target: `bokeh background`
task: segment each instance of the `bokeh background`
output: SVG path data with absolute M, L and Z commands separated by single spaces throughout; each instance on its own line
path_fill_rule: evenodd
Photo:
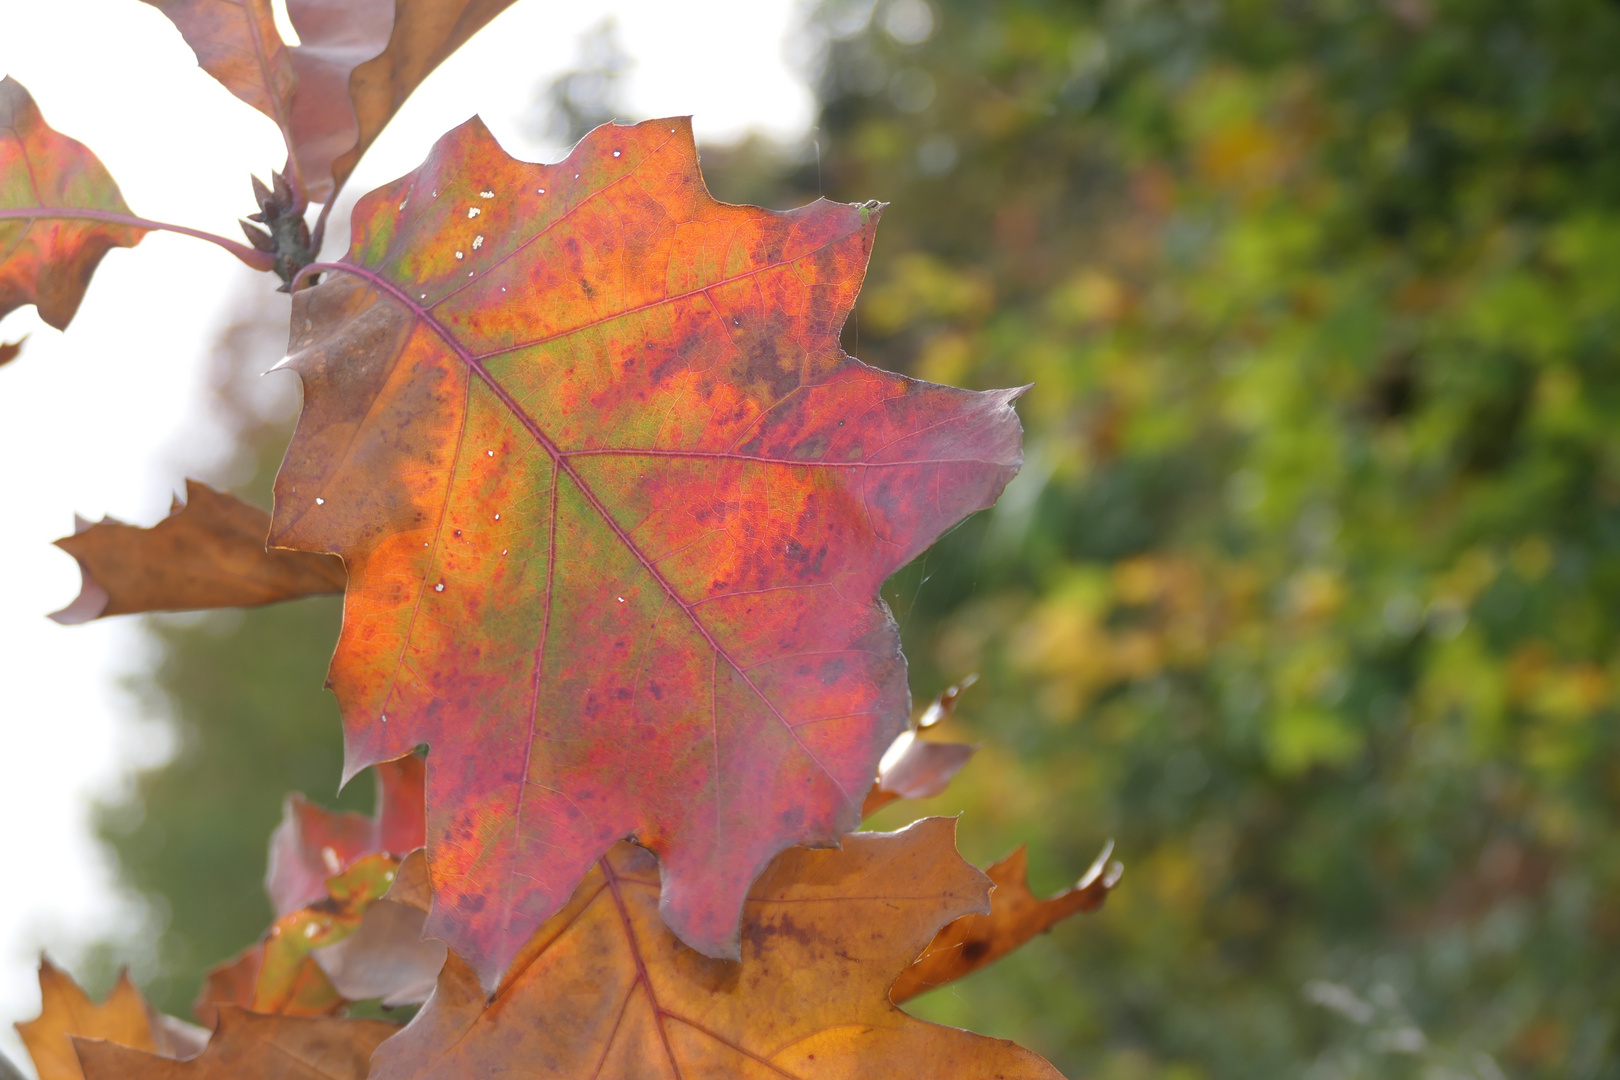
M 909 1006 L 919 1015 L 1017 1039 L 1072 1075 L 1112 1079 L 1620 1077 L 1620 702 L 1620 6 L 1601 0 L 825 0 L 793 9 L 782 51 L 814 95 L 800 127 L 704 141 L 704 171 L 718 197 L 784 208 L 815 198 L 889 201 L 846 348 L 871 364 L 973 388 L 1023 384 L 1028 461 L 998 507 L 961 526 L 885 588 L 903 629 L 918 698 L 976 671 L 948 732 L 984 747 L 945 797 L 886 810 L 876 825 L 960 810 L 963 852 L 982 864 L 1028 842 L 1037 891 L 1064 886 L 1111 837 L 1127 873 L 1103 912 L 1071 921 L 997 966 Z M 103 800 L 94 825 L 140 917 L 80 955 L 93 979 L 129 960 L 161 1006 L 183 1014 L 204 968 L 255 938 L 269 918 L 260 890 L 265 839 L 288 788 L 330 797 L 339 768 L 336 706 L 318 687 L 339 619 L 334 602 L 301 602 L 253 612 L 144 622 L 127 702 L 168 735 L 171 756 Z M 249 377 L 281 354 L 281 309 L 255 291 L 207 352 L 212 420 L 235 448 L 215 463 L 238 492 L 262 501 L 290 426 L 289 404 Z M 628 91 L 646 55 L 609 23 L 580 35 L 570 69 L 534 80 L 513 137 L 560 149 L 597 122 L 671 112 Z M 365 806 L 360 782 L 334 803 Z

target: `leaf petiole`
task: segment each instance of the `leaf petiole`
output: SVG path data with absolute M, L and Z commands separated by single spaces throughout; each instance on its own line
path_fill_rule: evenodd
M 0 208 L 0 221 L 9 220 L 73 219 L 90 220 L 150 230 L 171 232 L 210 242 L 228 251 L 245 264 L 256 270 L 269 271 L 274 270 L 275 262 L 273 255 L 260 252 L 246 245 L 207 232 L 186 227 L 118 213 L 84 208 L 26 207 L 22 208 Z

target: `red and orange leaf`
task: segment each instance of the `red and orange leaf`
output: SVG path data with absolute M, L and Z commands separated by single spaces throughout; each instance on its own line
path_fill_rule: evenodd
M 82 1080 L 83 1074 L 72 1042 L 74 1036 L 103 1039 L 170 1057 L 184 1056 L 200 1050 L 205 1033 L 155 1012 L 123 972 L 106 1001 L 96 1005 L 67 973 L 42 958 L 39 973 L 42 1000 L 40 1017 L 15 1025 L 32 1059 L 39 1080 Z
M 647 850 L 621 843 L 598 863 L 566 906 L 528 943 L 492 1001 L 487 998 L 472 970 L 452 954 L 427 1005 L 401 1033 L 377 1050 L 372 1080 L 452 1080 L 543 1075 L 561 1080 L 674 1080 L 704 1077 L 888 1080 L 899 1077 L 1059 1080 L 1051 1065 L 1010 1043 L 915 1020 L 889 1003 L 888 987 L 940 924 L 967 911 L 986 911 L 989 881 L 954 852 L 954 820 L 935 818 L 894 834 L 860 833 L 847 838 L 842 850 L 791 849 L 779 855 L 752 888 L 744 911 L 741 963 L 709 959 L 681 945 L 658 916 L 659 865 Z
M 1022 846 L 985 871 L 996 886 L 988 913 L 967 914 L 942 928 L 922 954 L 892 987 L 891 998 L 896 1004 L 963 977 L 1003 957 L 1070 916 L 1099 909 L 1122 874 L 1121 864 L 1110 860 L 1113 843 L 1109 844 L 1076 886 L 1045 899 L 1035 897 L 1027 883 L 1027 850 Z
M 374 816 L 326 810 L 295 793 L 287 797 L 282 821 L 272 836 L 265 886 L 278 919 L 329 896 L 328 879 L 345 871 L 366 855 L 385 853 L 401 858 L 424 844 L 424 762 L 413 754 L 396 760 L 381 763 L 376 767 L 377 809 Z
M 177 1061 L 106 1041 L 82 1039 L 74 1041 L 87 1080 L 364 1080 L 374 1049 L 398 1030 L 397 1025 L 371 1020 L 254 1015 L 229 1005 L 219 1009 L 218 1025 L 201 1055 L 186 1061 Z
M 476 119 L 444 136 L 422 168 L 360 201 L 350 254 L 321 285 L 296 293 L 289 364 L 304 379 L 304 413 L 277 480 L 272 544 L 341 554 L 350 573 L 343 628 L 329 678 L 343 708 L 349 773 L 428 743 L 428 843 L 435 895 L 428 926 L 493 986 L 513 955 L 614 841 L 631 834 L 661 858 L 664 917 L 683 940 L 711 956 L 737 956 L 739 911 L 751 879 L 790 844 L 832 844 L 855 826 L 880 755 L 906 725 L 909 697 L 896 626 L 877 594 L 883 580 L 967 514 L 991 504 L 1021 461 L 1014 391 L 976 393 L 922 383 L 867 367 L 841 351 L 837 338 L 863 278 L 878 208 L 819 202 L 788 214 L 716 203 L 704 188 L 686 120 L 600 127 L 554 167 L 511 160 Z
M 328 555 L 265 549 L 270 517 L 260 509 L 189 479 L 185 504 L 176 501 L 169 517 L 148 529 L 105 518 L 98 524 L 79 521 L 75 534 L 54 542 L 78 561 L 82 576 L 81 594 L 73 603 L 50 617 L 63 624 L 78 624 L 100 617 L 131 613 L 255 606 L 303 596 L 342 592 L 345 577 L 341 560 Z
M 62 210 L 131 216 L 116 183 L 98 159 L 85 146 L 49 128 L 26 88 L 9 76 L 0 80 L 0 318 L 24 304 L 35 304 L 41 319 L 57 329 L 65 329 L 78 309 L 96 267 L 111 247 L 134 247 L 148 230 L 114 222 L 51 215 Z

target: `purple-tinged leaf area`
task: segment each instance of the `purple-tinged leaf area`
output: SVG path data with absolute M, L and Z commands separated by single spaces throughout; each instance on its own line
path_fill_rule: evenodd
M 907 725 L 909 698 L 897 630 L 877 591 L 884 580 L 966 515 L 991 504 L 1022 460 L 1014 390 L 972 393 L 877 371 L 842 353 L 838 336 L 863 279 L 880 207 L 819 202 L 787 213 L 716 203 L 705 190 L 687 120 L 600 127 L 556 166 L 513 161 L 475 118 L 442 138 L 421 168 L 359 202 L 349 256 L 295 299 L 288 363 L 304 380 L 304 412 L 277 481 L 271 544 L 341 554 L 350 575 L 343 627 L 329 677 L 344 712 L 348 774 L 428 743 L 427 839 L 435 896 L 426 932 L 447 942 L 492 988 L 519 949 L 612 844 L 630 835 L 660 857 L 663 917 L 684 942 L 713 957 L 738 956 L 738 919 L 750 882 L 777 853 L 794 844 L 830 846 L 855 827 L 881 753 Z
M 134 247 L 148 230 L 119 223 L 53 215 L 53 211 L 75 210 L 132 216 L 113 178 L 93 153 L 80 143 L 49 128 L 25 87 L 9 76 L 0 81 L 0 212 L 40 211 L 39 217 L 9 214 L 0 219 L 0 318 L 26 304 L 35 304 L 41 319 L 57 329 L 66 329 L 78 309 L 95 269 L 111 247 Z

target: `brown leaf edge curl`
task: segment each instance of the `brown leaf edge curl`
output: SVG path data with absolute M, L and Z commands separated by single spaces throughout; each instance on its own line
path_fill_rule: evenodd
M 452 953 L 426 1006 L 374 1059 L 371 1080 L 480 1080 L 534 1075 L 541 1061 L 547 1077 L 608 1080 L 647 1076 L 728 1076 L 891 1080 L 898 1077 L 997 1077 L 1003 1080 L 1060 1080 L 1056 1071 L 1036 1055 L 1007 1042 L 917 1020 L 891 1005 L 887 991 L 936 926 L 964 912 L 987 911 L 990 880 L 955 854 L 955 819 L 930 818 L 895 833 L 851 833 L 839 849 L 790 848 L 777 857 L 750 889 L 743 916 L 741 961 L 713 960 L 680 943 L 658 916 L 659 866 L 650 851 L 620 842 L 598 863 L 567 904 L 528 941 L 492 999 L 470 967 Z
M 1039 934 L 1075 914 L 1099 909 L 1124 872 L 1121 863 L 1111 860 L 1114 844 L 1110 840 L 1076 886 L 1045 899 L 1036 898 L 1027 884 L 1027 849 L 1022 845 L 986 871 L 996 886 L 988 914 L 968 914 L 942 928 L 914 964 L 900 976 L 891 991 L 891 1000 L 897 1004 L 961 978 L 1009 954 Z
M 24 335 L 24 337 L 14 342 L 0 342 L 0 367 L 16 359 L 29 335 Z
M 95 1004 L 67 973 L 42 956 L 38 974 L 41 992 L 41 1014 L 35 1020 L 15 1024 L 41 1080 L 81 1080 L 83 1075 L 71 1039 L 77 1036 L 108 1039 L 167 1057 L 189 1056 L 201 1051 L 208 1032 L 155 1012 L 123 971 L 105 1002 Z
M 257 606 L 299 597 L 343 592 L 345 577 L 342 561 L 335 556 L 264 548 L 270 520 L 264 511 L 195 480 L 188 480 L 186 502 L 176 499 L 168 517 L 150 529 L 129 525 L 108 517 L 94 525 L 77 518 L 75 534 L 54 542 L 77 560 L 82 574 L 81 594 L 70 604 L 49 617 L 60 624 L 75 625 L 108 616 L 133 613 Z
M 376 1047 L 400 1029 L 384 1021 L 332 1018 L 300 1018 L 252 1014 L 232 1006 L 222 1006 L 218 1026 L 200 1056 L 181 1062 L 101 1039 L 74 1038 L 85 1080 L 365 1080 L 370 1058 Z

